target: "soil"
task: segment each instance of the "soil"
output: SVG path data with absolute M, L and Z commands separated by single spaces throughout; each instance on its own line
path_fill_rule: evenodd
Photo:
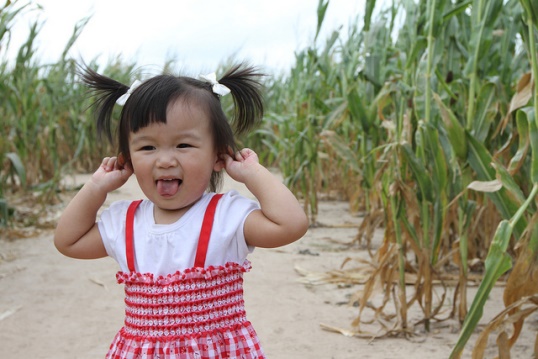
M 354 266 L 358 265 L 357 258 L 369 259 L 368 251 L 354 241 L 362 217 L 349 212 L 347 202 L 325 200 L 320 202 L 319 221 L 322 225 L 310 228 L 304 238 L 290 245 L 276 249 L 256 249 L 250 258 L 254 269 L 245 275 L 245 298 L 248 317 L 257 331 L 268 358 L 281 359 L 421 358 L 434 359 L 447 358 L 457 339 L 460 327 L 454 319 L 433 324 L 430 331 L 426 332 L 422 324 L 416 325 L 411 336 L 395 335 L 380 338 L 349 336 L 355 328 L 351 325 L 358 315 L 357 298 L 363 285 L 343 281 L 331 283 L 323 280 L 329 272 Z M 0 357 L 5 359 L 24 358 L 86 359 L 103 358 L 112 339 L 123 323 L 123 287 L 115 282 L 116 263 L 110 258 L 88 261 L 67 258 L 58 253 L 53 244 L 53 229 L 30 238 L 18 239 L 0 238 Z M 534 315 L 527 320 L 523 332 L 511 352 L 513 358 L 534 358 L 533 349 L 538 329 L 538 316 Z M 486 305 L 483 318 L 476 332 L 502 309 L 502 287 L 495 287 Z M 105 205 L 122 198 L 134 199 L 143 197 L 134 179 L 109 196 Z M 416 303 L 411 309 L 408 320 L 411 324 L 422 319 L 420 308 Z M 234 188 L 249 196 L 248 192 L 242 185 L 227 179 L 224 190 Z M 486 358 L 498 356 L 494 338 L 490 338 Z M 463 358 L 470 358 L 477 333 L 468 342 Z M 381 242 L 382 233 L 380 229 L 371 244 L 375 247 Z M 451 297 L 449 293 L 444 318 L 451 312 Z M 88 175 L 68 179 L 80 183 L 86 180 Z M 469 288 L 469 304 L 476 288 Z M 373 331 L 380 326 L 372 324 L 366 327 Z M 339 333 L 330 328 L 341 329 Z

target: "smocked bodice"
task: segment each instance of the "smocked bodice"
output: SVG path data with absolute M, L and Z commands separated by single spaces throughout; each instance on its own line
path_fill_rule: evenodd
M 125 284 L 125 332 L 133 336 L 156 337 L 173 337 L 183 335 L 194 335 L 206 332 L 211 332 L 239 324 L 246 321 L 243 297 L 243 272 L 251 267 L 247 261 L 243 266 L 233 263 L 221 267 L 197 268 L 168 276 L 154 279 L 152 275 L 135 273 L 128 274 L 120 272 L 117 276 L 118 282 Z

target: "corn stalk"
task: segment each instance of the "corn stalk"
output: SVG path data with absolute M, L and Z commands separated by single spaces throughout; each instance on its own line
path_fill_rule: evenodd
M 476 295 L 472 303 L 464 323 L 457 342 L 449 357 L 451 358 L 460 358 L 464 347 L 481 318 L 489 295 L 494 285 L 502 275 L 512 268 L 512 259 L 507 252 L 516 225 L 523 217 L 526 210 L 533 201 L 538 193 L 538 182 L 533 187 L 527 199 L 511 219 L 501 221 L 498 227 L 490 247 L 488 255 L 485 262 L 485 275 L 481 282 Z
M 486 259 L 485 276 L 473 301 L 457 342 L 450 356 L 452 358 L 460 358 L 466 343 L 481 319 L 488 295 L 498 278 L 512 268 L 512 259 L 508 252 L 508 246 L 511 238 L 519 225 L 519 234 L 515 238 L 521 242 L 514 268 L 509 277 L 504 294 L 504 301 L 507 308 L 507 313 L 513 318 L 519 313 L 524 313 L 519 307 L 521 301 L 538 292 L 536 278 L 538 271 L 538 232 L 536 228 L 536 209 L 533 205 L 538 191 L 538 87 L 534 86 L 533 98 L 534 106 L 521 109 L 516 114 L 519 138 L 519 150 L 511 163 L 520 162 L 521 154 L 529 142 L 532 148 L 530 178 L 533 184 L 532 190 L 525 201 L 509 221 L 504 220 L 500 223 Z M 528 46 L 533 80 L 538 74 L 538 64 L 536 52 L 535 28 L 538 17 L 538 5 L 534 2 L 522 0 L 521 2 L 525 10 L 528 29 Z M 513 324 L 514 330 L 512 337 L 508 338 L 506 331 L 502 330 L 498 337 L 499 351 L 502 357 L 509 357 L 510 349 L 517 339 L 522 329 L 524 320 L 529 314 L 525 314 L 509 320 Z M 521 191 L 513 179 L 507 172 L 502 172 L 502 167 L 498 167 L 497 178 L 507 190 L 518 197 L 522 196 Z M 485 341 L 492 330 L 488 328 L 484 332 L 473 352 L 473 358 L 482 358 L 484 353 Z M 534 218 L 527 224 L 523 217 L 527 212 Z M 494 319 L 491 324 L 499 328 L 501 320 Z M 526 231 L 521 233 L 521 227 Z
M 0 92 L 4 101 L 0 111 L 2 119 L 0 142 L 0 157 L 2 164 L 0 171 L 0 224 L 8 225 L 16 210 L 10 207 L 10 197 L 27 195 L 30 191 L 38 194 L 38 205 L 58 201 L 57 194 L 62 176 L 73 171 L 89 171 L 105 153 L 111 153 L 109 145 L 95 139 L 95 125 L 90 119 L 87 112 L 86 89 L 79 85 L 76 73 L 76 63 L 69 55 L 69 51 L 80 35 L 89 19 L 85 18 L 77 23 L 57 62 L 48 64 L 43 63 L 38 59 L 37 42 L 41 25 L 37 21 L 30 24 L 28 37 L 18 50 L 15 60 L 10 64 L 5 59 L 0 66 Z M 26 11 L 42 11 L 39 6 L 26 5 L 19 7 L 17 2 L 7 2 L 0 10 L 0 50 L 5 51 L 10 45 L 10 36 L 11 28 L 18 16 Z M 122 63 L 120 71 L 117 64 L 112 64 L 104 71 L 108 73 L 128 71 L 133 68 Z M 114 76 L 121 80 L 121 76 Z M 36 210 L 35 217 L 39 216 Z
M 507 16 L 518 12 L 513 0 L 501 6 L 502 2 L 469 1 L 455 3 L 430 0 L 421 2 L 403 1 L 399 4 L 405 11 L 406 19 L 395 44 L 372 41 L 383 32 L 382 25 L 396 23 L 382 17 L 395 14 L 396 5 L 382 14 L 378 22 L 367 16 L 360 43 L 364 46 L 355 55 L 363 61 L 355 72 L 340 69 L 352 62 L 331 63 L 339 79 L 338 86 L 329 86 L 330 92 L 346 99 L 347 111 L 336 110 L 339 127 L 324 127 L 323 140 L 317 148 L 336 155 L 346 172 L 350 171 L 360 178 L 368 213 L 375 213 L 378 205 L 384 205 L 386 216 L 385 250 L 395 244 L 397 249 L 394 256 L 376 255 L 377 269 L 374 275 L 380 276 L 398 267 L 398 294 L 399 322 L 404 331 L 408 330 L 406 310 L 408 303 L 420 302 L 424 312 L 423 322 L 429 327 L 429 320 L 435 317 L 441 304 L 432 301 L 433 280 L 442 277 L 442 263 L 446 263 L 455 245 L 459 248 L 459 257 L 456 262 L 461 271 L 455 304 L 459 319 L 463 322 L 467 312 L 466 287 L 469 260 L 485 257 L 499 217 L 510 220 L 525 201 L 528 183 L 519 176 L 508 175 L 503 168 L 504 161 L 510 159 L 513 166 L 524 166 L 524 147 L 513 156 L 508 150 L 513 139 L 504 132 L 511 120 L 503 114 L 508 110 L 510 88 L 525 64 L 515 55 L 515 36 L 519 25 Z M 500 175 L 507 187 L 495 192 L 482 193 L 465 189 L 473 181 L 493 181 Z M 405 269 L 411 266 L 419 273 L 412 298 L 408 298 L 405 282 Z M 519 238 L 527 226 L 527 219 L 522 217 L 513 224 L 513 234 Z M 360 303 L 368 301 L 373 292 L 366 289 Z M 347 60 L 348 45 L 336 57 Z M 371 15 L 374 2 L 368 1 L 366 13 Z M 385 292 L 390 292 L 392 283 L 383 283 Z M 330 72 L 320 72 L 321 79 L 330 78 Z M 417 262 L 411 261 L 406 257 L 410 250 Z M 478 217 L 484 211 L 498 215 Z M 382 194 L 377 201 L 370 193 Z M 491 222 L 478 226 L 485 219 Z M 372 277 L 370 283 L 380 279 Z

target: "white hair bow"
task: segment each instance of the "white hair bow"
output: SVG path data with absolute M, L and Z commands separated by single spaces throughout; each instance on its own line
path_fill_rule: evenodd
M 131 94 L 141 83 L 139 80 L 135 80 L 131 87 L 127 90 L 128 91 L 116 100 L 116 103 L 121 106 L 124 106 Z
M 212 84 L 212 89 L 214 93 L 220 95 L 220 96 L 224 96 L 230 93 L 230 89 L 224 85 L 221 84 L 217 81 L 215 73 L 209 73 L 211 74 L 204 75 L 200 75 L 199 77 L 209 83 Z

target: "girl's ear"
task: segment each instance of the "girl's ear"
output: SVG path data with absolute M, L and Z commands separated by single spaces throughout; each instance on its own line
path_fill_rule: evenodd
M 222 157 L 222 155 L 217 155 L 215 165 L 214 163 L 213 171 L 215 172 L 219 172 L 225 168 L 225 161 Z
M 127 167 L 131 169 L 134 173 L 134 169 L 132 168 L 132 164 L 130 160 L 130 158 L 127 158 L 120 152 L 117 157 L 118 165 L 121 168 Z
M 119 167 L 122 168 L 126 163 L 127 162 L 125 156 L 120 152 L 117 156 L 117 162 Z

